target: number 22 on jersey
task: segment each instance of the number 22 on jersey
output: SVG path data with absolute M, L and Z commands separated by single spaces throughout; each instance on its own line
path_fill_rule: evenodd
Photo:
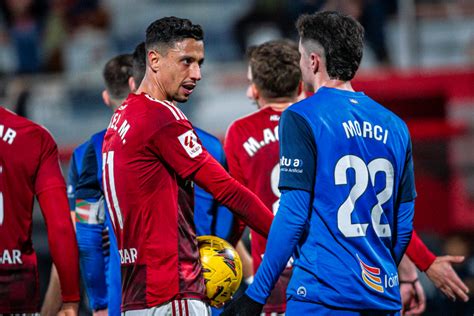
M 393 193 L 394 175 L 393 166 L 389 160 L 382 158 L 374 159 L 368 165 L 360 158 L 354 155 L 346 155 L 337 162 L 334 172 L 335 185 L 348 185 L 347 172 L 348 169 L 353 169 L 355 173 L 355 182 L 351 188 L 348 196 L 339 208 L 337 214 L 337 225 L 342 234 L 346 237 L 362 237 L 366 236 L 366 231 L 370 223 L 352 223 L 351 214 L 356 210 L 355 205 L 357 201 L 366 191 L 370 181 L 372 185 L 371 188 L 375 186 L 376 173 L 383 172 L 385 175 L 385 185 L 383 190 L 376 195 L 377 203 L 371 209 L 371 220 L 374 230 L 378 237 L 391 237 L 391 227 L 387 224 L 380 224 L 383 212 L 382 205 L 391 199 Z

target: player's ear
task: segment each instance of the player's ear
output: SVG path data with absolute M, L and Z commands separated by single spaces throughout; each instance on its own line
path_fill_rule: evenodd
M 259 98 L 259 91 L 255 84 L 253 83 L 252 83 L 249 88 L 250 90 L 251 99 L 256 100 L 260 99 Z
M 161 58 L 161 56 L 157 51 L 153 50 L 149 50 L 147 53 L 148 64 L 153 71 L 153 72 L 157 72 L 159 69 L 159 62 Z
M 138 88 L 135 83 L 134 77 L 129 77 L 128 81 L 128 85 L 131 92 L 135 92 Z
M 316 74 L 318 72 L 320 65 L 320 56 L 314 52 L 310 54 L 311 66 L 311 67 L 313 74 Z
M 109 107 L 113 106 L 111 104 L 111 102 L 110 95 L 108 94 L 107 90 L 104 89 L 102 92 L 102 97 L 105 104 Z

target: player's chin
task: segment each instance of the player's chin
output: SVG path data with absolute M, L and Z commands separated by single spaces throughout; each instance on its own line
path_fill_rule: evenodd
M 178 95 L 174 97 L 174 99 L 175 101 L 180 103 L 184 103 L 188 101 L 190 95 Z

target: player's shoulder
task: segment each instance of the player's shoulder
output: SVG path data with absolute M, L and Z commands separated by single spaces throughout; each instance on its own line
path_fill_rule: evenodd
M 102 130 L 96 133 L 91 136 L 89 141 L 94 144 L 102 144 L 107 130 L 105 129 Z
M 229 128 L 238 129 L 247 129 L 267 121 L 272 120 L 279 121 L 280 115 L 281 113 L 275 111 L 270 108 L 263 108 L 265 109 L 260 109 L 238 118 L 232 122 Z
M 13 112 L 2 107 L 0 107 L 1 115 L 9 124 L 12 128 L 28 128 L 28 130 L 34 131 L 42 133 L 49 133 L 45 127 L 35 122 L 24 117 L 20 116 Z
M 189 121 L 185 115 L 176 105 L 171 102 L 167 100 L 159 100 L 145 93 L 136 96 L 139 102 L 143 105 L 145 109 L 149 119 L 156 120 L 164 125 L 168 122 L 179 121 Z
M 4 108 L 0 107 L 1 115 L 5 120 L 5 122 L 8 122 L 8 126 L 15 130 L 16 132 L 26 136 L 27 137 L 23 137 L 24 142 L 29 142 L 33 145 L 34 144 L 38 144 L 38 142 L 45 144 L 57 145 L 52 135 L 48 129 L 42 125 L 24 117 L 18 115 Z M 28 146 L 28 144 L 24 144 L 24 146 Z
M 86 150 L 90 143 L 90 141 L 89 139 L 87 140 L 76 147 L 73 151 L 73 156 L 77 159 L 82 160 L 82 158 L 84 155 Z

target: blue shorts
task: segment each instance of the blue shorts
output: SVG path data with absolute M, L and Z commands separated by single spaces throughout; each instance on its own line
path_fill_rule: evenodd
M 324 305 L 308 301 L 295 300 L 294 297 L 290 297 L 287 302 L 286 316 L 316 315 L 321 316 L 397 316 L 401 314 L 397 311 L 397 312 L 392 311 L 368 310 L 354 310 L 336 309 L 325 306 Z

